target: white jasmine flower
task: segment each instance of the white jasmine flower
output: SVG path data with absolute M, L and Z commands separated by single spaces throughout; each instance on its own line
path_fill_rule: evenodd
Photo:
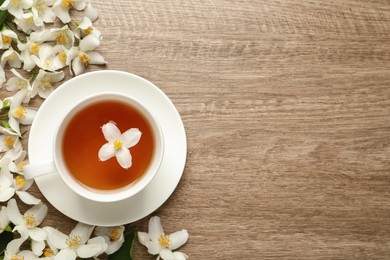
M 25 203 L 31 205 L 35 205 L 42 201 L 41 200 L 36 198 L 26 191 L 31 187 L 32 183 L 33 185 L 33 180 L 31 179 L 27 180 L 23 175 L 23 171 L 24 167 L 27 163 L 27 160 L 25 160 L 27 153 L 26 151 L 23 151 L 21 155 L 13 161 L 10 162 L 8 166 L 9 170 L 9 171 L 19 174 L 14 177 L 12 186 L 14 189 L 14 191 L 19 198 Z
M 31 7 L 32 3 L 32 1 L 30 0 L 5 0 L 1 6 L 0 5 L 0 10 L 8 10 L 8 12 L 12 14 L 15 18 L 20 18 L 23 14 L 23 9 L 27 9 Z
M 26 250 L 20 251 L 20 248 L 24 242 L 28 239 L 29 235 L 26 229 L 23 228 L 19 226 L 16 226 L 13 231 L 13 232 L 17 231 L 20 235 L 20 238 L 15 239 L 8 243 L 8 244 L 4 253 L 4 260 L 34 260 L 38 258 L 31 252 L 32 251 Z
M 75 36 L 80 39 L 85 37 L 92 34 L 94 36 L 99 40 L 94 42 L 96 42 L 95 45 L 98 45 L 95 48 L 100 45 L 100 41 L 102 40 L 101 32 L 95 27 L 93 26 L 91 21 L 88 17 L 84 17 L 81 23 L 79 24 L 75 33 Z
M 45 227 L 48 237 L 48 243 L 61 251 L 56 255 L 56 259 L 63 260 L 72 260 L 78 257 L 83 258 L 89 258 L 98 255 L 102 253 L 107 249 L 107 245 L 103 237 L 95 237 L 90 239 L 94 226 L 86 225 L 88 224 L 78 223 L 68 236 L 55 229 L 51 227 Z
M 23 103 L 27 103 L 31 100 L 29 99 L 33 97 L 36 95 L 32 95 L 31 90 L 32 92 L 32 88 L 28 79 L 26 79 L 18 73 L 15 69 L 11 69 L 11 72 L 16 76 L 9 79 L 6 84 L 6 89 L 9 91 L 18 91 L 22 90 L 26 91 L 26 94 L 23 100 Z
M 69 23 L 71 20 L 69 13 L 69 9 L 73 8 L 79 11 L 84 9 L 86 5 L 84 0 L 56 0 L 56 1 L 53 6 L 53 10 L 57 17 L 64 23 Z
M 3 27 L 3 28 L 0 32 L 0 49 L 8 49 L 10 46 L 13 40 L 17 40 L 18 38 L 17 34 L 13 31 L 7 28 L 8 27 Z
M 11 134 L 7 133 L 3 135 L 0 135 L 0 152 L 5 152 L 3 156 L 3 158 L 8 158 L 12 160 L 14 160 L 19 157 L 22 154 L 23 148 L 18 136 L 13 133 Z
M 42 252 L 45 247 L 45 241 L 47 237 L 46 233 L 43 229 L 38 227 L 42 222 L 46 216 L 48 208 L 45 204 L 41 203 L 38 204 L 29 209 L 22 215 L 21 214 L 14 198 L 8 201 L 7 210 L 7 214 L 10 221 L 15 224 L 19 231 L 26 232 L 31 239 L 31 246 L 32 250 L 35 255 L 40 256 Z
M 100 42 L 98 38 L 93 35 L 88 35 L 80 41 L 79 48 L 73 56 L 72 62 L 70 67 L 71 71 L 74 75 L 78 75 L 84 72 L 85 68 L 90 64 L 102 65 L 108 63 L 104 59 L 104 57 L 97 52 L 93 50 L 99 46 Z
M 42 20 L 31 12 L 26 12 L 28 13 L 24 13 L 20 18 L 15 18 L 14 21 L 18 28 L 20 30 L 27 34 L 29 34 L 33 31 L 38 31 L 43 29 L 44 28 L 44 24 Z
M 136 128 L 132 128 L 121 134 L 120 130 L 119 130 L 114 122 L 111 121 L 102 126 L 102 131 L 105 138 L 108 142 L 101 147 L 98 153 L 98 156 L 101 161 L 105 161 L 115 156 L 118 162 L 122 167 L 126 169 L 132 166 L 132 158 L 130 153 L 129 148 L 135 146 L 139 141 L 141 137 L 142 133 Z
M 107 250 L 104 253 L 111 254 L 117 251 L 122 245 L 124 241 L 124 234 L 123 234 L 125 229 L 124 226 L 118 226 L 114 227 L 96 227 L 95 230 L 95 235 L 104 237 L 108 246 Z
M 4 206 L 2 206 L 0 212 L 0 234 L 3 233 L 9 224 L 10 222 L 7 215 L 7 208 Z
M 35 205 L 41 202 L 41 200 L 36 198 L 26 191 L 31 187 L 32 183 L 33 185 L 33 180 L 31 179 L 29 180 L 25 179 L 23 175 L 18 175 L 14 178 L 13 183 L 13 187 L 17 196 L 26 204 L 31 205 Z
M 33 0 L 32 6 L 31 9 L 33 14 L 40 18 L 43 22 L 48 23 L 53 23 L 56 17 L 56 16 L 51 7 L 54 4 L 55 0 Z
M 61 28 L 46 29 L 41 31 L 36 32 L 32 32 L 30 35 L 30 40 L 34 42 L 41 43 L 49 41 L 54 41 L 59 45 L 63 45 L 68 49 L 70 49 L 74 44 L 74 34 L 72 30 L 67 26 L 69 25 L 66 25 Z
M 140 243 L 148 248 L 148 252 L 153 255 L 159 254 L 160 257 L 165 260 L 172 259 L 172 260 L 179 259 L 186 259 L 186 256 L 182 253 L 176 251 L 176 255 L 171 251 L 180 247 L 186 243 L 189 236 L 187 230 L 184 229 L 180 231 L 167 235 L 165 234 L 159 217 L 156 216 L 151 218 L 149 222 L 148 233 L 142 232 L 138 232 L 138 236 Z
M 69 56 L 73 49 L 73 48 L 70 50 L 66 49 L 63 45 L 57 45 L 53 47 L 47 44 L 42 44 L 39 51 L 38 57 L 36 56 L 31 56 L 31 58 L 38 67 L 44 70 L 53 71 L 59 70 L 66 66 L 69 62 L 70 64 Z
M 8 167 L 11 172 L 16 173 L 22 175 L 23 175 L 23 171 L 24 167 L 27 163 L 26 157 L 27 153 L 26 151 L 22 151 L 22 152 L 19 157 L 15 159 L 10 162 Z
M 26 125 L 30 125 L 35 117 L 36 111 L 25 107 L 21 105 L 23 101 L 27 94 L 27 90 L 21 90 L 15 94 L 11 101 L 10 109 L 8 114 L 9 118 L 9 124 L 12 129 L 20 136 L 21 135 L 20 130 L 19 124 Z
M 13 177 L 8 168 L 9 162 L 12 161 L 8 158 L 5 158 L 0 161 L 0 201 L 3 202 L 7 201 L 13 196 L 15 191 L 12 187 L 12 183 Z
M 55 72 L 47 72 L 41 69 L 40 69 L 38 74 L 32 85 L 32 94 L 34 97 L 37 93 L 41 98 L 47 98 L 54 90 L 52 83 L 58 82 L 62 80 L 64 77 L 64 73 L 63 71 Z
M 27 42 L 23 43 L 19 41 L 18 42 L 17 46 L 21 53 L 20 54 L 21 58 L 23 62 L 23 70 L 30 71 L 34 68 L 36 64 L 32 58 L 33 55 L 38 56 L 39 54 L 40 48 L 40 44 L 36 42 L 30 41 L 29 37 L 28 39 L 27 37 Z
M 97 9 L 93 7 L 91 3 L 88 3 L 86 7 L 85 14 L 89 19 L 93 22 L 97 20 L 99 16 L 98 10 Z
M 11 46 L 9 49 L 5 51 L 1 57 L 1 65 L 3 68 L 8 61 L 8 63 L 9 65 L 14 68 L 20 68 L 21 66 L 21 58 L 18 52 L 16 52 Z

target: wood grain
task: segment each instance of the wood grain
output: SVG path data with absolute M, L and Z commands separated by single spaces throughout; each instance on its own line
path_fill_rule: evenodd
M 345 0 L 335 1 L 293 0 L 277 1 L 236 0 L 164 1 L 159 0 L 137 1 L 118 0 L 109 2 L 98 0 L 93 2 L 101 14 L 96 26 L 102 31 L 104 39 L 99 49 L 109 63 L 105 68 L 128 71 L 147 78 L 161 88 L 171 98 L 181 115 L 187 132 L 188 157 L 184 175 L 175 193 L 155 214 L 161 216 L 166 232 L 170 233 L 186 227 L 191 237 L 181 250 L 193 259 L 390 259 L 390 2 L 383 0 Z M 45 223 L 65 231 L 69 230 L 76 224 L 51 207 Z M 134 259 L 150 259 L 145 249 L 136 242 Z M 137 230 L 147 231 L 148 216 L 134 224 Z M 38 197 L 43 197 L 34 186 L 32 193 Z M 103 68 L 90 66 L 89 71 Z M 2 97 L 9 94 L 2 89 Z

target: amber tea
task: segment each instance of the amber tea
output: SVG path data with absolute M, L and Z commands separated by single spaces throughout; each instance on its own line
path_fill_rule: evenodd
M 101 190 L 112 190 L 120 188 L 130 184 L 142 176 L 149 166 L 152 160 L 154 150 L 155 142 L 152 128 L 145 116 L 137 109 L 124 102 L 112 100 L 114 101 L 100 101 L 91 104 L 76 113 L 67 125 L 64 131 L 62 143 L 62 155 L 66 166 L 73 177 L 83 184 L 91 188 Z M 138 128 L 142 133 L 142 137 L 136 146 L 130 148 L 132 159 L 132 166 L 127 169 L 122 168 L 118 163 L 114 157 L 106 161 L 100 161 L 98 157 L 98 152 L 102 145 L 107 142 L 103 135 L 101 127 L 109 121 L 114 121 L 121 132 L 123 132 L 131 128 Z

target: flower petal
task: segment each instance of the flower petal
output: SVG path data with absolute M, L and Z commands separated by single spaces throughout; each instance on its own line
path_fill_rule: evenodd
M 0 194 L 0 202 L 5 202 L 9 200 L 15 193 L 15 189 L 11 187 L 5 187 L 1 189 Z
M 5 81 L 6 81 L 4 69 L 1 65 L 0 68 L 0 89 L 2 85 Z
M 116 151 L 115 150 L 113 145 L 109 143 L 105 143 L 100 149 L 98 153 L 99 160 L 104 161 L 105 161 L 115 156 Z
M 162 226 L 161 223 L 160 217 L 156 216 L 152 216 L 154 217 L 150 218 L 148 228 L 148 232 L 151 239 L 153 241 L 157 243 L 160 236 L 165 234 Z
M 138 232 L 138 239 L 141 244 L 145 246 L 146 243 L 151 241 L 148 233 L 144 232 Z
M 35 205 L 31 208 L 26 211 L 24 215 L 32 214 L 35 218 L 35 221 L 37 226 L 41 224 L 45 217 L 46 217 L 48 209 L 47 205 L 42 203 L 38 203 L 40 204 Z
M 155 255 L 160 253 L 161 249 L 160 245 L 159 244 L 152 241 L 148 241 L 150 242 L 146 242 L 145 246 L 147 247 L 149 254 Z
M 24 117 L 19 120 L 20 123 L 24 125 L 30 125 L 32 123 L 35 116 L 37 112 L 37 111 L 31 109 L 25 108 L 25 112 L 26 112 Z
M 174 257 L 175 255 L 175 260 L 184 260 L 188 259 L 188 256 L 185 254 L 181 252 L 177 251 L 175 252 L 173 252 Z
M 104 252 L 108 249 L 108 245 L 105 238 L 101 236 L 97 236 L 97 237 L 92 238 L 88 240 L 87 245 L 99 245 L 101 247 L 101 251 L 95 255 L 95 256 L 100 254 Z
M 188 231 L 184 229 L 183 230 L 173 233 L 169 235 L 169 238 L 171 242 L 171 247 L 170 245 L 169 249 L 174 250 L 180 247 L 186 243 L 189 237 Z
M 23 243 L 27 240 L 28 236 L 28 232 L 26 228 L 22 226 L 16 226 L 14 229 L 14 231 L 18 231 L 18 232 L 21 236 L 20 238 L 12 240 L 13 241 L 9 242 L 6 248 L 7 253 L 10 255 L 14 255 L 18 253 L 19 249 Z
M 93 232 L 94 226 L 89 225 L 82 223 L 78 223 L 74 229 L 71 232 L 70 236 L 74 235 L 79 236 L 80 236 L 81 240 L 80 239 L 80 244 L 85 244 L 88 240 Z
M 75 250 L 66 248 L 66 249 L 61 250 L 55 257 L 55 260 L 75 260 L 77 257 Z
M 121 135 L 121 133 L 115 123 L 110 121 L 102 126 L 102 131 L 105 138 L 108 142 L 114 142 L 114 141 L 119 139 Z
M 140 139 L 142 134 L 139 130 L 138 128 L 131 128 L 122 134 L 121 139 L 125 147 L 129 148 L 134 146 L 138 143 Z
M 26 204 L 31 205 L 35 205 L 41 202 L 41 200 L 36 198 L 27 192 L 25 191 L 16 191 L 16 193 L 21 200 Z
M 132 163 L 132 157 L 129 150 L 127 148 L 123 148 L 117 151 L 116 152 L 116 158 L 118 162 L 122 168 L 127 169 L 131 167 Z
M 0 233 L 2 233 L 3 232 L 5 228 L 10 222 L 7 215 L 7 208 L 4 206 L 2 206 L 0 212 Z
M 7 215 L 10 221 L 16 225 L 21 225 L 24 223 L 23 218 L 23 217 L 20 212 L 15 199 L 11 199 L 8 201 L 7 208 Z
M 79 11 L 83 10 L 86 6 L 85 0 L 76 0 L 72 2 L 72 7 L 77 10 Z
M 19 123 L 14 117 L 10 117 L 8 122 L 10 126 L 12 129 L 13 130 L 20 136 L 21 136 Z
M 100 65 L 107 64 L 107 63 L 102 55 L 95 51 L 90 51 L 89 53 L 88 51 L 88 56 L 90 60 L 89 63 L 91 64 Z
M 173 254 L 171 250 L 167 249 L 163 249 L 160 251 L 160 255 L 163 260 L 176 260 L 174 255 Z
M 76 57 L 72 62 L 72 64 L 71 68 L 73 72 L 72 73 L 77 76 L 78 75 L 82 74 L 84 72 L 85 68 L 85 67 L 84 63 L 80 61 L 80 59 Z
M 78 256 L 82 258 L 89 258 L 97 255 L 105 251 L 106 246 L 105 246 L 101 244 L 89 244 L 87 245 L 80 245 L 76 250 Z
M 36 227 L 34 228 L 29 229 L 29 234 L 32 239 L 36 241 L 43 241 L 47 239 L 47 233 L 41 228 Z
M 56 1 L 52 9 L 56 16 L 65 24 L 69 23 L 71 20 L 71 18 L 69 14 L 69 9 L 64 7 L 62 4 L 62 1 Z
M 108 248 L 104 251 L 109 255 L 115 253 L 116 251 L 120 249 L 124 242 L 124 240 L 120 241 L 122 240 L 117 240 L 115 241 L 114 241 L 108 245 Z
M 42 255 L 43 251 L 43 250 L 45 247 L 45 243 L 42 239 L 42 241 L 37 241 L 33 239 L 31 242 L 31 248 L 33 253 L 37 256 L 38 256 Z M 25 258 L 28 259 L 32 259 L 30 258 Z M 44 233 L 45 235 L 47 234 L 45 233 Z M 30 234 L 31 236 L 31 233 Z
M 100 42 L 98 38 L 93 35 L 88 35 L 80 41 L 80 45 L 79 46 L 81 51 L 85 52 L 94 50 L 95 49 L 100 45 Z
M 44 229 L 47 233 L 48 237 L 48 240 L 49 244 L 56 248 L 60 249 L 63 249 L 67 248 L 66 241 L 68 238 L 68 236 L 59 231 L 58 230 L 51 227 L 44 227 Z M 63 250 L 61 250 L 62 253 Z
M 93 22 L 97 20 L 99 15 L 99 14 L 96 8 L 93 7 L 91 3 L 88 3 L 87 7 L 86 5 L 85 15 Z

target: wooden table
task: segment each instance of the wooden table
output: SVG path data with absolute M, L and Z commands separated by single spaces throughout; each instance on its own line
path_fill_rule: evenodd
M 189 229 L 190 239 L 181 250 L 194 259 L 390 259 L 390 2 L 386 0 L 343 0 L 337 1 L 287 0 L 283 1 L 235 0 L 164 1 L 160 0 L 108 1 L 92 1 L 101 13 L 96 25 L 102 32 L 104 39 L 99 49 L 109 63 L 106 67 L 91 66 L 89 70 L 112 69 L 132 72 L 152 81 L 170 97 L 181 115 L 187 132 L 188 154 L 186 166 L 181 182 L 169 200 L 153 214 L 161 217 L 165 229 L 168 233 L 184 228 Z M 44 224 L 55 226 L 66 233 L 77 223 L 51 208 Z M 135 246 L 135 259 L 151 259 L 144 248 L 137 242 Z M 147 230 L 149 216 L 128 227 L 143 231 Z M 37 188 L 33 187 L 31 192 L 45 201 Z

